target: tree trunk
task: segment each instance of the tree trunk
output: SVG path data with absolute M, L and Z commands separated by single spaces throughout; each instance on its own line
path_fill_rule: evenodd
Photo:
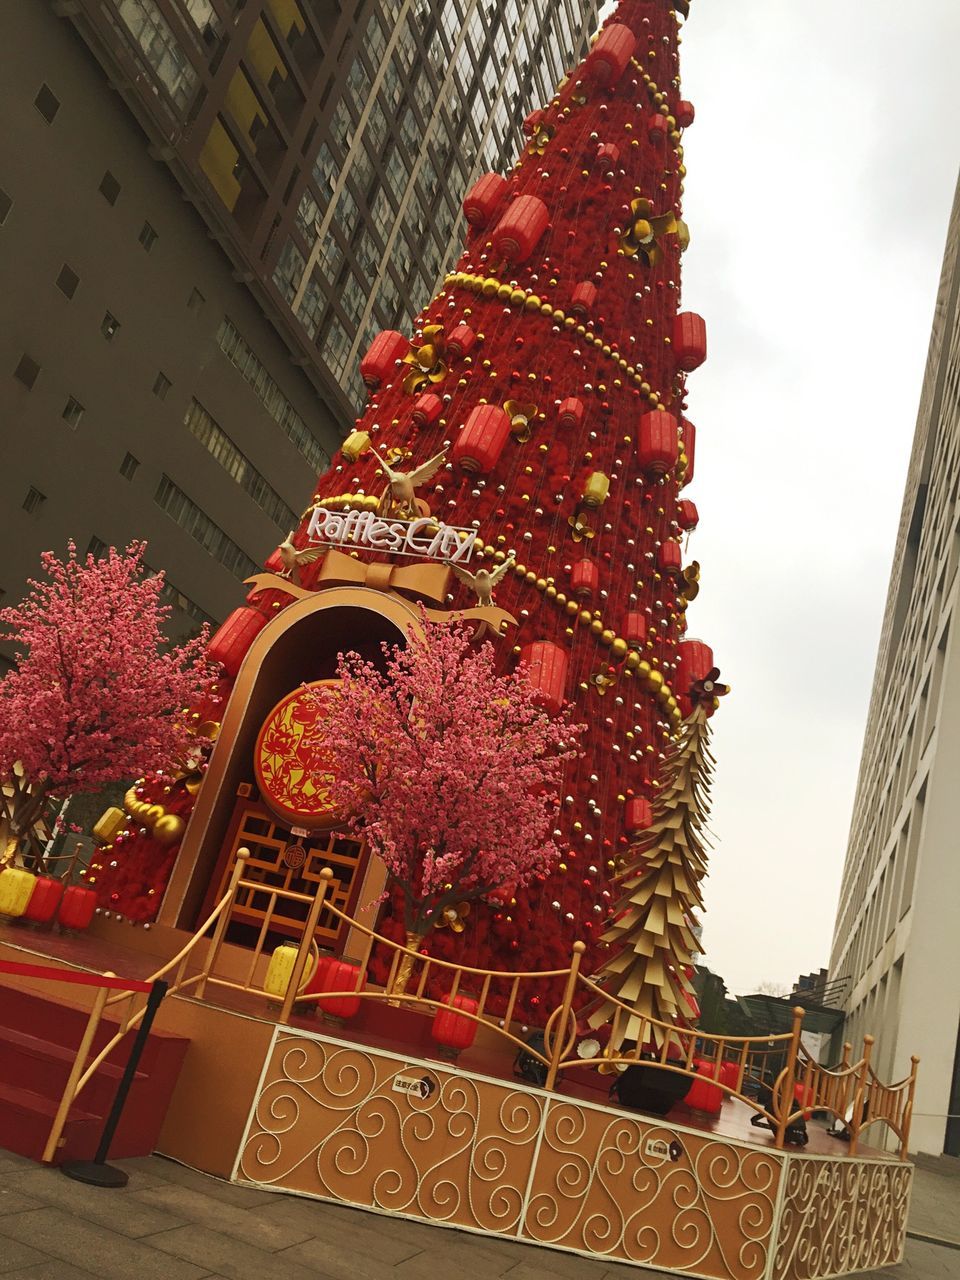
M 391 995 L 404 995 L 412 973 L 415 960 L 415 955 L 403 953 L 391 987 Z M 406 935 L 406 947 L 412 951 L 416 952 L 423 940 L 424 935 L 409 930 Z

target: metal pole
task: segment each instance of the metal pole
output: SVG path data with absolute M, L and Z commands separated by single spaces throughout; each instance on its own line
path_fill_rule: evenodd
M 131 1086 L 157 1010 L 167 991 L 167 982 L 158 979 L 152 985 L 148 995 L 143 1018 L 136 1032 L 126 1065 L 103 1129 L 97 1151 L 92 1161 L 75 1161 L 66 1163 L 60 1168 L 68 1177 L 92 1185 L 115 1188 L 125 1186 L 128 1181 L 128 1173 L 105 1163 Z
M 780 1077 L 781 1085 L 779 1097 L 773 1096 L 773 1104 L 777 1119 L 775 1145 L 777 1149 L 783 1149 L 784 1145 L 788 1119 L 794 1107 L 795 1100 L 794 1095 L 796 1079 L 796 1064 L 799 1052 L 802 1024 L 805 1010 L 797 1005 L 793 1011 L 793 1025 L 786 1066 Z
M 75 1098 L 77 1083 L 83 1071 L 103 1010 L 107 997 L 107 987 L 101 987 L 97 991 L 79 1047 L 68 1077 L 42 1156 L 42 1162 L 49 1163 L 54 1158 L 69 1110 Z M 114 977 L 113 972 L 106 972 L 104 977 Z
M 561 1008 L 561 1014 L 554 1032 L 554 1042 L 551 1053 L 551 1059 L 544 1088 L 551 1091 L 554 1089 L 561 1059 L 567 1038 L 567 1027 L 578 977 L 582 957 L 586 949 L 586 944 L 578 940 L 573 943 L 571 962 Z

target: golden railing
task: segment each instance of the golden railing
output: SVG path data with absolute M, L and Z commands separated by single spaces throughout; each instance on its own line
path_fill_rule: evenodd
M 326 899 L 333 872 L 324 868 L 316 897 L 278 888 L 269 890 L 271 898 L 243 980 L 228 979 L 214 972 L 232 910 L 218 903 L 219 918 L 202 973 L 193 979 L 202 998 L 207 982 L 237 990 L 270 995 L 256 979 L 277 901 L 288 897 L 308 903 L 308 911 L 277 1021 L 287 1024 L 294 1010 L 333 996 L 356 996 L 360 999 L 438 1009 L 446 1006 L 427 992 L 439 974 L 450 978 L 446 999 L 469 990 L 478 1003 L 475 1012 L 458 1008 L 456 1015 L 484 1025 L 547 1067 L 546 1089 L 553 1090 L 564 1072 L 593 1064 L 612 1072 L 639 1063 L 696 1078 L 693 1062 L 725 1095 L 735 1097 L 769 1122 L 777 1148 L 784 1147 L 788 1127 L 810 1111 L 826 1111 L 848 1127 L 851 1155 L 856 1153 L 860 1133 L 874 1123 L 885 1123 L 899 1139 L 900 1158 L 906 1159 L 918 1059 L 913 1058 L 910 1076 L 892 1085 L 882 1084 L 869 1065 L 873 1038 L 865 1036 L 863 1057 L 851 1064 L 849 1045 L 839 1066 L 828 1070 L 814 1061 L 801 1043 L 804 1009 L 794 1009 L 792 1030 L 769 1036 L 728 1036 L 702 1032 L 643 1017 L 631 1032 L 632 1049 L 585 1060 L 573 1051 L 578 1039 L 577 1008 L 585 1002 L 610 1006 L 611 1043 L 620 1043 L 627 1022 L 636 1020 L 635 1011 L 579 972 L 585 943 L 574 942 L 568 967 L 546 971 L 495 971 L 451 962 L 427 955 L 375 932 Z M 324 908 L 364 939 L 354 991 L 302 991 L 316 921 Z M 553 979 L 564 979 L 564 998 L 545 1020 L 543 1053 L 513 1030 L 515 1007 L 525 987 Z M 393 954 L 384 988 L 367 987 L 365 977 L 374 945 Z M 507 994 L 504 1012 L 493 1014 L 487 1010 L 493 985 Z M 248 886 L 242 877 L 242 850 L 231 880 L 233 896 Z M 768 1089 L 769 1106 L 757 1093 Z M 643 1046 L 660 1046 L 652 1053 Z

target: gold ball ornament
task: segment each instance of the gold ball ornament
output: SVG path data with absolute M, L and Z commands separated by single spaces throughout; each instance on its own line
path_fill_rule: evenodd
M 154 838 L 163 845 L 170 845 L 181 839 L 184 833 L 186 824 L 182 818 L 175 815 L 166 814 L 158 819 L 153 829 Z

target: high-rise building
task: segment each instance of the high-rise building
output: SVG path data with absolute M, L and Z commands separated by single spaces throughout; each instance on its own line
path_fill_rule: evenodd
M 831 979 L 848 979 L 844 1037 L 858 1043 L 865 1031 L 877 1035 L 880 1056 L 875 1068 L 881 1079 L 899 1078 L 909 1073 L 911 1051 L 922 1055 L 910 1146 L 925 1152 L 960 1154 L 960 927 L 960 862 L 955 801 L 960 758 L 960 637 L 955 620 L 960 582 L 960 418 L 960 186 L 951 217 L 881 637 L 835 928 L 830 969 Z
M 71 536 L 81 552 L 145 536 L 148 562 L 167 571 L 176 633 L 224 616 L 237 602 L 237 585 L 297 521 L 313 484 L 356 411 L 356 359 L 374 331 L 414 312 L 443 269 L 463 193 L 475 173 L 514 153 L 519 116 L 549 97 L 548 87 L 583 48 L 598 5 L 564 0 L 493 4 L 462 0 L 339 4 L 331 0 L 15 0 L 0 7 L 0 27 L 7 56 L 4 141 L 0 146 L 0 252 L 5 320 L 0 348 L 0 410 L 5 444 L 0 493 L 8 519 L 0 557 L 0 599 L 18 599 L 44 548 L 61 550 Z

